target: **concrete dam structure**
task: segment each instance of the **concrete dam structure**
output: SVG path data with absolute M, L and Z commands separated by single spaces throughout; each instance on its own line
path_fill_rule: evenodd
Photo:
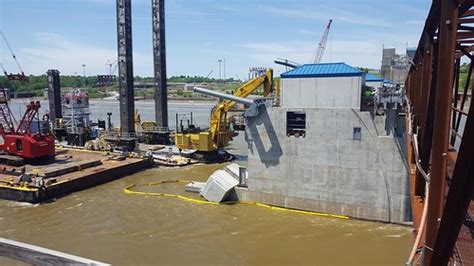
M 375 116 L 373 111 L 378 105 L 365 108 L 363 94 L 365 73 L 342 63 L 330 64 L 304 65 L 281 75 L 281 106 L 264 108 L 256 118 L 247 121 L 246 132 L 249 159 L 248 168 L 248 189 L 241 192 L 241 200 L 251 200 L 284 207 L 351 216 L 356 218 L 395 223 L 411 222 L 410 195 L 408 173 L 404 158 L 405 149 L 403 139 L 405 132 L 404 117 L 398 118 L 396 110 L 386 108 L 384 116 Z M 400 107 L 395 103 L 392 108 Z

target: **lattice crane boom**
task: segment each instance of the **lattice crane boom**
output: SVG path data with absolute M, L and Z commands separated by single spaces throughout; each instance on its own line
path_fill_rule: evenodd
M 328 23 L 322 38 L 320 42 L 319 43 L 318 48 L 315 54 L 314 58 L 313 63 L 317 64 L 321 62 L 322 58 L 323 57 L 327 42 L 330 29 L 332 23 L 332 19 L 330 19 Z
M 8 74 L 3 65 L 1 63 L 0 66 L 1 68 L 8 80 L 26 81 L 29 79 L 28 78 L 24 73 L 23 69 L 22 69 L 20 64 L 16 57 L 16 56 L 7 39 L 3 32 L 3 31 L 0 30 L 0 35 L 1 35 L 11 54 L 21 73 L 17 74 L 11 74 L 13 73 Z

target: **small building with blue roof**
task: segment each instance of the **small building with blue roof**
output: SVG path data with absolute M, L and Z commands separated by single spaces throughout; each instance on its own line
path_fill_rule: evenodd
M 383 88 L 384 84 L 384 79 L 381 77 L 373 74 L 367 73 L 366 76 L 365 81 L 365 85 L 371 87 L 372 87 L 377 90 Z
M 362 86 L 365 82 L 365 73 L 360 70 L 345 63 L 340 63 L 305 64 L 282 74 L 281 75 L 281 92 L 280 101 L 281 107 L 290 108 L 341 108 L 360 109 L 361 104 Z

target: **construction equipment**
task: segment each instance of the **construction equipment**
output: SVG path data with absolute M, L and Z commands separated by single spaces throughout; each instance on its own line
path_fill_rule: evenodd
M 327 25 L 324 33 L 319 43 L 313 59 L 312 62 L 314 64 L 319 64 L 322 60 L 327 43 L 328 38 L 330 29 L 332 23 L 332 19 L 330 19 Z M 287 59 L 278 58 L 274 60 L 274 63 L 285 66 L 287 71 L 290 69 L 296 68 L 302 65 L 298 63 Z
M 288 72 L 288 68 L 292 68 L 290 69 L 296 68 L 302 65 L 298 63 L 287 59 L 278 58 L 274 60 L 274 63 L 285 66 L 287 69 Z
M 0 62 L 0 67 L 1 67 L 4 73 L 8 80 L 13 81 L 26 81 L 29 79 L 28 78 L 24 73 L 24 72 L 19 63 L 12 49 L 3 32 L 1 30 L 0 33 L 2 36 L 9 50 L 21 73 L 15 74 L 12 73 L 8 74 L 6 70 L 2 64 Z
M 242 102 L 246 105 L 253 105 L 255 102 L 245 99 L 241 99 L 247 97 L 258 89 L 262 84 L 264 89 L 263 95 L 267 96 L 271 93 L 272 89 L 273 69 L 267 69 L 264 74 L 253 79 L 247 82 L 240 87 L 236 89 L 233 95 L 222 94 L 199 88 L 195 88 L 195 91 L 209 94 L 226 99 L 219 102 L 211 111 L 210 124 L 209 129 L 202 130 L 193 126 L 186 129 L 182 128 L 177 130 L 175 137 L 176 146 L 180 149 L 192 149 L 201 154 L 208 155 L 217 151 L 222 148 L 227 146 L 232 139 L 232 133 L 229 126 L 229 122 L 227 116 L 227 112 L 235 106 L 238 102 Z
M 117 69 L 118 65 L 118 60 L 110 61 L 112 60 L 107 60 L 106 64 L 105 65 L 109 67 L 108 75 L 112 76 L 113 74 L 114 76 Z
M 319 43 L 318 48 L 316 51 L 313 62 L 314 64 L 318 64 L 321 62 L 322 58 L 323 57 L 327 42 L 330 29 L 332 23 L 332 19 L 330 19 L 328 23 L 322 38 L 320 42 Z
M 38 111 L 41 106 L 40 101 L 32 101 L 26 106 L 26 110 L 16 129 L 15 128 L 16 123 L 9 107 L 4 89 L 0 88 L 0 135 L 3 139 L 3 144 L 0 144 L 0 151 L 10 155 L 4 158 L 0 158 L 7 163 L 11 161 L 11 156 L 14 156 L 29 159 L 54 156 L 55 154 L 54 139 L 51 135 L 49 130 L 48 121 L 40 121 Z

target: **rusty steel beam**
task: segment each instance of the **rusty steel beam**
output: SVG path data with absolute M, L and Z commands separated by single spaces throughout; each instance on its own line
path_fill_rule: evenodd
M 432 150 L 433 138 L 433 132 L 435 108 L 437 82 L 437 78 L 432 78 L 430 86 L 429 97 L 427 97 L 428 102 L 426 108 L 426 120 L 422 142 L 420 152 L 420 163 L 423 169 L 426 171 L 428 170 Z M 438 72 L 438 56 L 434 56 L 438 54 L 438 42 L 436 41 L 433 45 L 433 67 L 432 74 Z M 417 196 L 423 196 L 425 192 L 425 181 L 421 178 L 417 179 L 415 191 Z
M 457 4 L 450 0 L 440 0 L 440 7 L 441 11 L 440 16 L 438 35 L 439 42 L 437 78 L 434 127 L 433 133 L 432 156 L 430 191 L 430 200 L 428 208 L 425 245 L 424 246 L 424 265 L 431 265 L 432 254 L 438 231 L 439 221 L 443 212 L 447 166 L 447 157 L 451 108 L 452 89 L 454 76 L 454 67 L 458 21 L 458 8 Z
M 455 77 L 454 94 L 453 101 L 451 109 L 454 108 L 452 107 L 457 108 L 458 96 L 459 92 L 460 72 L 461 62 L 460 58 L 456 58 L 455 69 Z M 457 112 L 453 112 L 452 115 L 452 119 L 451 128 L 454 129 L 455 127 Z M 456 139 L 456 135 L 452 133 L 450 143 L 453 147 L 454 146 Z
M 420 108 L 420 124 L 419 122 L 420 130 L 420 153 L 424 155 L 422 157 L 423 164 L 421 164 L 424 171 L 428 172 L 428 162 L 425 158 L 430 156 L 426 154 L 426 150 L 423 150 L 423 146 L 425 138 L 425 136 L 429 138 L 429 143 L 431 140 L 432 132 L 426 132 L 433 129 L 427 123 L 429 103 L 431 92 L 431 85 L 433 66 L 432 58 L 433 52 L 433 46 L 428 36 L 425 36 L 424 46 L 423 49 L 424 53 L 423 58 L 423 80 L 421 90 L 421 100 L 419 104 Z M 423 195 L 425 192 L 425 182 L 424 178 L 419 171 L 417 171 L 415 187 L 416 195 Z
M 474 114 L 470 113 L 467 119 L 463 135 L 465 136 L 462 140 L 457 158 L 455 167 L 446 202 L 445 208 L 439 228 L 439 232 L 436 241 L 432 257 L 432 261 L 438 263 L 438 265 L 447 265 L 451 256 L 467 211 L 472 198 L 474 194 Z M 474 110 L 474 103 L 471 99 L 470 110 Z
M 420 101 L 422 89 L 423 69 L 422 61 L 421 61 L 417 64 L 416 69 L 415 76 L 416 78 L 415 93 L 413 101 L 414 107 L 415 117 L 415 121 L 416 125 L 420 125 L 421 108 Z
M 463 0 L 465 1 L 461 1 L 459 9 L 459 17 L 462 18 L 472 16 L 474 16 L 474 11 L 469 9 L 473 6 L 474 2 L 473 0 Z
M 466 47 L 462 47 L 461 45 L 460 50 L 461 52 L 468 57 L 469 57 L 469 59 L 473 60 L 474 58 L 470 53 L 471 52 L 474 50 L 474 46 Z
M 472 59 L 471 62 L 468 72 L 468 74 L 466 79 L 466 83 L 464 88 L 463 95 L 459 109 L 462 111 L 464 111 L 465 102 L 466 102 L 467 93 L 469 89 L 469 86 L 471 82 L 473 68 L 472 63 Z M 460 114 L 457 118 L 454 128 L 456 131 L 456 133 L 459 129 L 461 121 L 461 117 Z M 472 99 L 471 100 L 472 102 Z
M 432 55 L 433 51 L 431 41 L 426 35 L 423 50 L 424 54 L 423 55 L 423 77 L 421 91 L 420 111 L 421 109 L 420 117 L 420 124 L 421 130 L 420 139 L 422 140 L 424 135 L 426 124 L 426 114 L 427 114 L 426 110 L 429 97 L 430 93 L 430 89 L 432 76 L 432 72 L 433 68 L 432 63 Z
M 474 10 L 469 10 L 469 9 L 472 5 L 472 3 L 464 3 L 460 8 L 459 13 L 459 17 L 462 18 L 473 16 L 474 16 Z M 470 0 L 469 2 L 471 2 Z
M 458 108 L 452 107 L 452 110 L 456 111 L 456 112 L 464 115 L 467 116 L 469 115 L 469 113 L 462 110 Z
M 152 0 L 152 15 L 153 47 L 154 69 L 154 74 L 155 82 L 154 80 L 155 92 L 155 118 L 158 127 L 168 128 L 168 101 L 167 84 L 166 61 L 165 25 L 165 0 Z
M 467 24 L 474 23 L 474 18 L 461 18 L 460 20 L 459 18 L 459 23 L 462 24 L 466 23 Z
M 474 32 L 458 32 L 457 35 L 457 39 L 460 40 L 466 39 L 470 39 L 474 38 Z

